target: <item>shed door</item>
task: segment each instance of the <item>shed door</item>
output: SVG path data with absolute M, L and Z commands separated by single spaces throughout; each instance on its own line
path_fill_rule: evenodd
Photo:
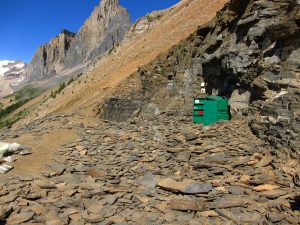
M 216 122 L 217 120 L 217 102 L 219 101 L 212 100 L 208 100 L 208 98 L 205 102 L 204 107 L 204 125 L 208 125 Z

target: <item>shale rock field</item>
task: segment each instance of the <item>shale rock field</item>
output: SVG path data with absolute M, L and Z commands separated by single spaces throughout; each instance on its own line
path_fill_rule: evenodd
M 180 111 L 167 111 L 151 121 L 137 118 L 126 122 L 114 122 L 103 120 L 94 125 L 74 124 L 74 121 L 83 121 L 84 117 L 73 114 L 67 114 L 48 117 L 34 122 L 13 132 L 2 133 L 1 138 L 6 139 L 23 136 L 28 133 L 38 136 L 54 129 L 76 129 L 78 132 L 76 140 L 64 143 L 54 151 L 53 160 L 40 162 L 45 167 L 37 173 L 8 175 L 1 179 L 1 219 L 9 224 L 137 224 L 145 225 L 170 224 L 298 224 L 300 220 L 299 203 L 300 190 L 299 162 L 288 158 L 277 158 L 272 154 L 271 147 L 253 135 L 244 119 L 237 119 L 230 122 L 222 122 L 206 127 L 191 124 L 190 120 L 191 116 L 182 115 Z

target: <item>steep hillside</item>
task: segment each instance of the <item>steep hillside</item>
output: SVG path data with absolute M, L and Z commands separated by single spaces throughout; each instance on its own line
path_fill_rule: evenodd
M 65 71 L 63 70 L 74 68 L 75 66 L 82 65 L 86 62 L 99 56 L 122 42 L 126 33 L 130 27 L 130 18 L 127 10 L 121 7 L 118 0 L 102 0 L 99 6 L 95 8 L 92 14 L 85 22 L 78 32 L 79 33 L 74 33 L 64 30 L 48 44 L 43 45 L 37 50 L 27 68 L 25 73 L 29 82 L 50 78 Z
M 99 61 L 94 69 L 80 77 L 80 79 L 65 89 L 63 95 L 58 95 L 55 99 L 51 99 L 41 106 L 37 112 L 27 119 L 28 122 L 34 118 L 40 118 L 50 113 L 67 112 L 72 111 L 84 114 L 94 114 L 93 110 L 96 105 L 103 100 L 103 98 L 114 90 L 120 82 L 122 82 L 140 67 L 155 59 L 158 55 L 167 51 L 174 45 L 178 44 L 182 40 L 188 37 L 188 35 L 196 30 L 198 26 L 207 22 L 215 15 L 217 11 L 221 9 L 227 1 L 225 0 L 216 0 L 208 2 L 201 0 L 187 0 L 181 2 L 173 7 L 161 20 L 155 27 L 144 33 L 128 40 L 112 54 Z M 159 41 L 156 40 L 159 36 Z
M 287 0 L 275 1 L 231 1 L 212 21 L 200 28 L 186 40 L 168 52 L 134 73 L 128 81 L 117 88 L 112 98 L 107 100 L 105 105 L 100 104 L 100 114 L 107 119 L 123 120 L 138 114 L 145 116 L 153 116 L 167 110 L 178 109 L 191 115 L 192 98 L 200 95 L 200 86 L 202 82 L 206 83 L 206 93 L 227 96 L 230 100 L 233 115 L 242 115 L 247 117 L 254 133 L 268 141 L 281 150 L 277 154 L 284 152 L 295 156 L 299 155 L 300 115 L 299 69 L 300 39 L 299 31 L 300 5 L 296 2 Z

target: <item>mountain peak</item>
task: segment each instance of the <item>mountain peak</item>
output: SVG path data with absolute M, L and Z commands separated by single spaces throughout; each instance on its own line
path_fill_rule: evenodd
M 130 17 L 126 9 L 121 7 L 118 0 L 102 0 L 99 5 L 95 8 L 90 17 L 86 20 L 77 33 L 73 33 L 65 29 L 58 35 L 43 47 L 38 49 L 26 70 L 26 73 L 29 81 L 35 81 L 49 78 L 59 74 L 63 71 L 76 67 L 80 68 L 84 67 L 84 64 L 89 61 L 100 56 L 122 42 L 131 25 Z
M 96 7 L 91 16 L 88 20 L 92 18 L 94 16 L 92 15 L 97 15 L 98 19 L 104 17 L 111 17 L 118 13 L 123 13 L 123 11 L 127 11 L 120 5 L 119 0 L 101 0 L 98 7 Z
M 103 6 L 105 5 L 114 6 L 119 6 L 120 5 L 119 0 L 102 0 L 100 3 L 100 5 L 104 5 Z
M 61 30 L 61 34 L 64 34 L 70 36 L 74 36 L 75 33 L 72 32 L 66 29 L 62 29 L 64 30 Z

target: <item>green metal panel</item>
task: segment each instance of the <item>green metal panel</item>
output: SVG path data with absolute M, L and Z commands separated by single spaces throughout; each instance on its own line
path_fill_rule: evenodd
M 217 121 L 224 120 L 229 120 L 230 118 L 228 113 L 218 113 L 217 117 Z
M 194 123 L 202 123 L 203 125 L 204 121 L 204 116 L 196 116 L 194 115 L 193 119 L 194 117 Z
M 218 101 L 218 106 L 217 107 L 218 111 L 224 111 L 222 110 L 227 111 L 228 109 L 228 100 L 224 99 Z
M 205 126 L 216 122 L 217 120 L 217 101 L 209 99 L 207 99 L 204 104 L 204 121 L 203 125 Z

